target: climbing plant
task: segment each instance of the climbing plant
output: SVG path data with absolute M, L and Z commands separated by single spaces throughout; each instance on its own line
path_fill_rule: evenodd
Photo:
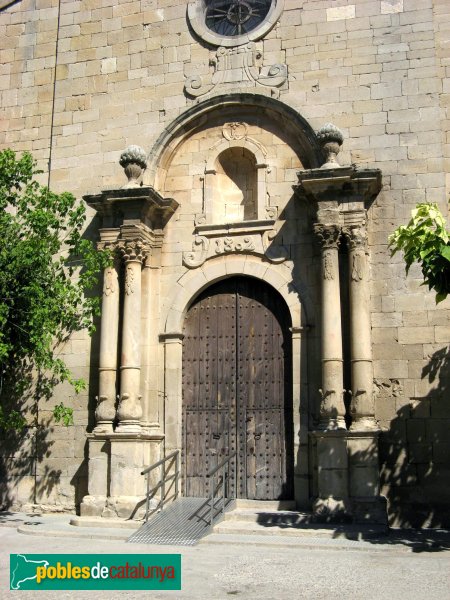
M 55 385 L 64 381 L 69 382 L 77 393 L 85 387 L 85 381 L 73 377 L 70 370 L 60 356 L 61 349 L 72 333 L 85 329 L 90 333 L 94 332 L 93 317 L 99 313 L 99 297 L 90 293 L 97 285 L 100 270 L 108 264 L 110 259 L 107 252 L 98 252 L 91 241 L 82 237 L 86 218 L 85 206 L 69 193 L 54 193 L 37 181 L 39 172 L 31 155 L 25 152 L 20 158 L 11 150 L 0 151 L 0 426 L 4 429 L 20 429 L 26 422 L 26 413 L 20 409 L 22 399 L 32 393 L 40 398 L 50 398 Z M 67 425 L 72 422 L 72 409 L 61 403 L 53 411 L 55 420 Z

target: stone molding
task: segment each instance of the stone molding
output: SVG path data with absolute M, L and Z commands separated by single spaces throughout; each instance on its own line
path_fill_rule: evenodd
M 195 296 L 207 286 L 227 276 L 240 275 L 262 279 L 280 293 L 289 308 L 293 327 L 301 327 L 303 323 L 312 324 L 313 318 L 308 315 L 314 315 L 314 307 L 307 287 L 295 288 L 292 283 L 292 267 L 289 262 L 277 265 L 265 262 L 260 258 L 252 255 L 242 256 L 227 255 L 221 259 L 208 261 L 200 268 L 188 270 L 178 281 L 166 303 L 169 308 L 165 321 L 165 333 L 182 331 L 185 312 Z
M 211 226 L 207 225 L 197 225 L 191 251 L 183 253 L 183 264 L 190 269 L 201 267 L 208 260 L 222 255 L 237 254 L 251 254 L 263 257 L 273 263 L 281 263 L 289 258 L 289 251 L 285 246 L 274 243 L 278 234 L 274 220 L 266 220 L 264 221 L 245 221 L 237 224 Z
M 323 155 L 315 133 L 308 121 L 293 108 L 281 101 L 266 94 L 238 91 L 233 90 L 227 93 L 214 95 L 191 105 L 163 129 L 160 135 L 153 145 L 148 156 L 148 166 L 146 172 L 146 177 L 151 185 L 160 186 L 169 165 L 173 157 L 174 149 L 191 136 L 192 134 L 205 119 L 210 119 L 225 113 L 238 113 L 241 120 L 258 113 L 261 119 L 267 119 L 268 123 L 278 118 L 282 123 L 288 123 L 291 132 L 299 144 L 300 157 L 302 164 L 317 168 L 323 161 Z
M 6 8 L 11 5 L 18 3 L 19 0 L 0 0 L 0 11 Z
M 196 225 L 213 223 L 215 218 L 214 211 L 214 205 L 217 192 L 217 169 L 217 160 L 222 153 L 233 148 L 240 148 L 252 154 L 256 171 L 256 196 L 254 209 L 255 213 L 253 218 L 258 220 L 269 219 L 276 219 L 279 213 L 276 206 L 267 206 L 267 175 L 272 169 L 266 163 L 267 150 L 264 145 L 248 136 L 246 122 L 225 122 L 222 133 L 224 139 L 220 140 L 209 149 L 209 158 L 206 164 L 203 179 L 203 205 L 201 214 L 196 215 Z
M 137 188 L 104 190 L 99 194 L 82 196 L 86 203 L 96 211 L 102 219 L 105 233 L 109 230 L 108 241 L 113 241 L 111 232 L 116 231 L 124 226 L 141 228 L 145 227 L 154 232 L 159 230 L 163 230 L 179 205 L 173 198 L 164 198 L 152 186 L 142 186 Z M 135 225 L 136 221 L 140 224 Z

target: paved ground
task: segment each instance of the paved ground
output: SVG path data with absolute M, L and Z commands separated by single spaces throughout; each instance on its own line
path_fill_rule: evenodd
M 399 533 L 382 540 L 367 542 L 350 541 L 343 538 L 326 540 L 313 538 L 284 540 L 276 536 L 268 538 L 216 535 L 194 547 L 151 546 L 126 543 L 120 540 L 83 539 L 64 536 L 39 535 L 36 526 L 34 535 L 25 535 L 17 532 L 16 527 L 23 519 L 23 515 L 11 515 L 5 519 L 0 514 L 0 599 L 16 598 L 50 600 L 93 598 L 97 600 L 174 598 L 182 600 L 196 600 L 236 598 L 266 600 L 285 600 L 289 598 L 319 600 L 403 600 L 410 597 L 416 600 L 450 600 L 450 538 L 448 533 L 408 535 Z M 183 592 L 38 592 L 9 592 L 9 553 L 180 553 L 182 557 Z M 65 518 L 52 520 L 56 528 Z

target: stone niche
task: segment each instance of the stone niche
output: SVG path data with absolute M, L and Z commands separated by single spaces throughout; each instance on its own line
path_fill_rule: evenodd
M 178 198 L 180 206 L 179 219 L 171 225 L 171 233 L 183 246 L 183 266 L 190 268 L 200 267 L 205 261 L 224 255 L 238 253 L 247 253 L 263 257 L 272 262 L 283 262 L 290 255 L 279 234 L 284 222 L 282 212 L 291 198 L 297 170 L 303 166 L 295 146 L 286 143 L 286 136 L 281 127 L 279 131 L 274 130 L 273 124 L 265 124 L 263 118 L 248 117 L 239 121 L 225 118 L 213 117 L 180 143 L 166 168 L 163 179 L 158 183 L 165 194 Z M 190 220 L 193 226 L 190 230 L 186 225 Z
M 215 179 L 213 188 L 212 209 L 212 219 L 214 223 L 222 224 L 257 219 L 257 173 L 255 156 L 246 147 L 232 147 L 220 153 L 215 160 Z

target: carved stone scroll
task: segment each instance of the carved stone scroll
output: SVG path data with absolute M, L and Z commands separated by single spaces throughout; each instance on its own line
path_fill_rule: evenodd
M 185 94 L 195 98 L 208 94 L 216 88 L 225 84 L 242 84 L 246 86 L 259 86 L 269 88 L 274 96 L 278 96 L 280 89 L 287 83 L 288 77 L 287 64 L 275 64 L 268 66 L 263 66 L 263 55 L 262 48 L 251 41 L 247 45 L 229 48 L 221 47 L 211 56 L 210 61 L 211 72 L 204 75 L 194 74 L 187 79 L 185 85 Z
M 265 230 L 254 233 L 240 234 L 234 233 L 230 233 L 226 235 L 198 235 L 194 237 L 192 251 L 183 253 L 183 264 L 189 268 L 197 268 L 204 264 L 205 261 L 218 256 L 230 254 L 252 254 L 262 256 L 271 262 L 276 263 L 284 262 L 289 256 L 289 252 L 286 247 L 275 243 L 275 239 L 278 234 L 277 230 L 264 228 Z

